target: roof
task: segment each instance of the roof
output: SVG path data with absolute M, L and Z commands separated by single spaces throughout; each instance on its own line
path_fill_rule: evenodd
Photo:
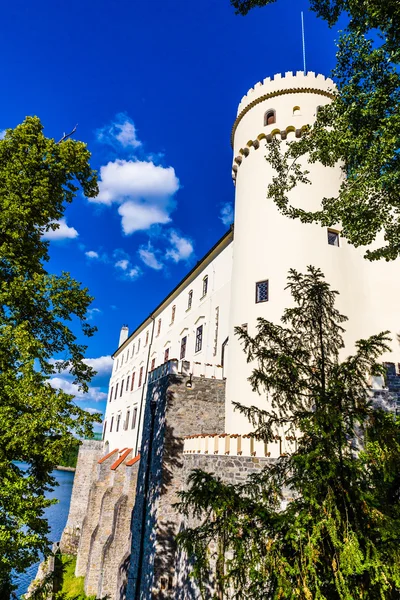
M 192 278 L 204 267 L 207 262 L 211 262 L 215 255 L 219 253 L 233 241 L 233 225 L 231 225 L 230 229 L 222 236 L 210 250 L 206 253 L 177 285 L 155 308 L 146 319 L 144 319 L 121 345 L 116 349 L 112 355 L 112 359 L 129 344 L 130 340 L 134 338 L 138 333 L 151 323 L 152 319 L 158 316 L 173 297 L 177 295 L 186 284 Z

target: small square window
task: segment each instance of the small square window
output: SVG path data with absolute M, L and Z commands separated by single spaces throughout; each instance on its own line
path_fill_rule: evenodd
M 256 303 L 264 302 L 268 301 L 269 297 L 269 289 L 268 280 L 264 280 L 266 281 L 257 282 L 256 285 Z
M 328 238 L 328 244 L 334 246 L 339 246 L 339 233 L 336 231 L 330 229 L 329 228 L 327 232 Z

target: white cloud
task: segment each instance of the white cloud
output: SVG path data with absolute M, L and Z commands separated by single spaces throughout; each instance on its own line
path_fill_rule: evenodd
M 145 230 L 149 229 L 152 225 L 169 223 L 171 220 L 169 216 L 169 210 L 164 207 L 159 207 L 149 204 L 141 204 L 129 201 L 121 205 L 118 210 L 119 213 L 122 217 L 122 226 L 123 232 L 127 235 L 134 233 L 136 231 Z
M 124 113 L 118 113 L 112 123 L 98 130 L 97 131 L 97 139 L 99 142 L 108 144 L 115 145 L 115 141 L 119 142 L 124 148 L 139 148 L 142 144 L 138 138 L 136 128 L 131 118 Z
M 153 162 L 117 159 L 108 163 L 100 168 L 100 172 L 99 193 L 97 197 L 89 200 L 93 202 L 106 204 L 109 205 L 114 202 L 121 203 L 129 199 L 141 199 L 160 198 L 165 199 L 175 194 L 179 187 L 179 181 L 175 174 L 173 167 L 163 167 L 159 165 L 155 165 Z
M 49 240 L 53 240 L 74 239 L 79 235 L 77 230 L 73 227 L 69 227 L 66 222 L 66 218 L 62 218 L 58 221 L 54 222 L 54 223 L 58 224 L 58 228 L 54 230 L 51 229 L 43 234 L 43 238 Z
M 113 359 L 109 356 L 103 356 L 96 358 L 89 358 L 83 360 L 88 366 L 90 366 L 100 375 L 111 373 L 113 364 Z
M 192 255 L 193 251 L 193 244 L 189 239 L 182 237 L 173 230 L 170 235 L 170 241 L 173 247 L 166 251 L 166 257 L 171 259 L 175 262 L 178 262 L 182 260 L 186 260 Z
M 95 414 L 103 414 L 103 411 L 93 408 L 86 408 L 85 411 L 92 415 Z
M 141 269 L 138 267 L 135 267 L 131 268 L 127 274 L 127 275 L 129 279 L 134 280 L 138 278 L 142 273 Z
M 80 391 L 77 385 L 61 377 L 54 377 L 50 379 L 49 384 L 55 389 L 62 389 L 65 393 L 73 395 L 76 399 L 85 400 L 89 400 L 97 402 L 103 400 L 107 398 L 107 394 L 101 391 L 100 387 L 89 387 L 88 393 L 84 394 L 81 390 Z
M 223 223 L 224 225 L 228 226 L 233 223 L 234 219 L 234 211 L 232 203 L 227 202 L 223 205 L 220 211 L 220 213 L 219 217 Z
M 139 255 L 144 264 L 151 268 L 155 270 L 160 270 L 163 268 L 163 264 L 158 260 L 155 253 L 152 249 L 150 245 L 147 248 L 143 247 L 139 249 Z
M 121 259 L 115 263 L 115 267 L 118 268 L 119 268 L 125 271 L 128 269 L 129 265 L 129 260 L 125 259 Z
M 110 355 L 93 358 L 87 358 L 83 359 L 83 362 L 94 369 L 98 375 L 105 375 L 111 373 L 113 364 L 113 361 Z M 49 362 L 54 365 L 60 364 L 62 361 L 55 359 L 51 359 Z M 61 375 L 69 375 L 69 369 L 64 369 L 58 373 Z M 73 385 L 67 380 L 61 379 L 67 383 Z M 55 377 L 51 380 L 57 380 L 61 378 Z
M 0 130 L 0 140 L 4 139 L 6 132 L 6 130 Z
M 97 252 L 93 251 L 89 251 L 85 252 L 85 254 L 88 258 L 93 259 L 97 259 L 99 258 L 99 254 Z
M 102 311 L 100 309 L 96 308 L 90 308 L 87 310 L 88 320 L 92 320 L 95 316 L 101 314 Z

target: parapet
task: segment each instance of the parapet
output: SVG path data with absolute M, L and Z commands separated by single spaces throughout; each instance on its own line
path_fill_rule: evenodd
M 334 95 L 336 87 L 332 79 L 328 78 L 321 74 L 317 74 L 311 71 L 306 73 L 299 71 L 295 73 L 289 71 L 284 74 L 275 74 L 272 78 L 268 77 L 261 82 L 256 83 L 247 93 L 242 99 L 238 108 L 238 116 L 251 103 L 263 96 L 285 91 L 294 90 L 298 91 L 311 89 L 315 91 L 319 90 L 330 95 Z

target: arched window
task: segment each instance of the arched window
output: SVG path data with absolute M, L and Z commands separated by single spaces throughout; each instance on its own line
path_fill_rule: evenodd
M 190 309 L 192 305 L 193 295 L 193 290 L 190 290 L 188 294 L 188 303 L 187 310 L 189 310 Z
M 264 126 L 270 125 L 275 123 L 276 121 L 276 114 L 275 110 L 271 109 L 267 111 L 264 116 Z
M 300 115 L 300 107 L 298 106 L 294 106 L 293 109 L 293 115 Z

